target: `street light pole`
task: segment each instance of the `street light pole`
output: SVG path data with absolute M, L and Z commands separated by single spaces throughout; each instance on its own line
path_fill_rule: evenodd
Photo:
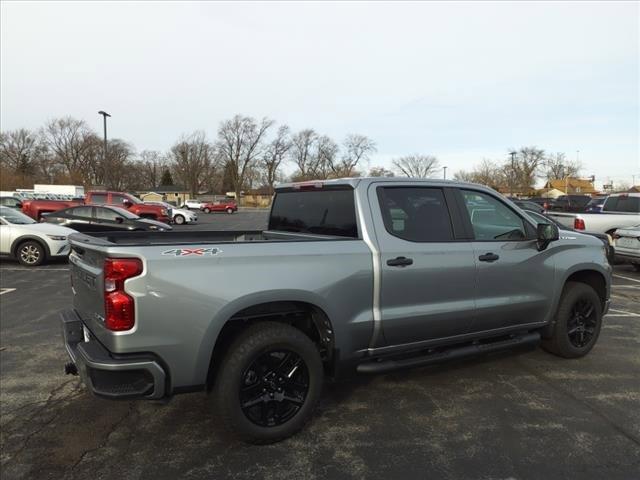
M 447 166 L 444 166 L 443 169 L 444 173 L 443 177 L 445 181 L 446 180 L 446 176 Z
M 510 151 L 511 159 L 511 172 L 509 178 L 510 176 L 510 196 L 514 197 L 513 196 L 513 191 L 515 176 L 515 164 L 517 152 L 516 151 L 512 151 L 511 153 Z
M 107 131 L 107 118 L 112 116 L 106 112 L 101 110 L 97 113 L 103 116 L 104 136 L 103 162 L 105 188 L 109 188 L 108 175 L 109 177 L 109 169 L 107 164 L 108 160 L 108 154 Z

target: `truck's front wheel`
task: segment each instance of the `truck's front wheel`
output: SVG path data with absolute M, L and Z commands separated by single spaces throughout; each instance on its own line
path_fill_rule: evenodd
M 291 326 L 274 322 L 265 322 L 250 326 L 232 344 L 219 371 L 216 391 L 219 408 L 227 426 L 245 441 L 253 443 L 273 443 L 288 437 L 300 430 L 311 416 L 321 391 L 323 380 L 323 368 L 320 356 L 315 344 L 302 332 Z
M 584 356 L 592 349 L 598 338 L 602 324 L 602 304 L 597 292 L 588 284 L 576 282 L 568 282 L 563 291 L 555 318 L 555 323 L 550 337 L 543 340 L 542 347 L 553 354 L 566 358 L 575 358 Z

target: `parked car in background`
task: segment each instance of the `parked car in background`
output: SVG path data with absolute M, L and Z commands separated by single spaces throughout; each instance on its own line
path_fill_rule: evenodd
M 195 212 L 187 209 L 177 208 L 165 202 L 144 202 L 147 204 L 164 206 L 168 210 L 172 212 L 172 222 L 179 225 L 197 222 L 198 218 L 198 214 Z
M 128 231 L 167 231 L 172 229 L 169 225 L 154 220 L 142 218 L 123 208 L 111 206 L 99 206 L 83 205 L 69 208 L 55 212 L 43 214 L 43 220 L 48 223 L 60 225 L 67 227 L 80 232 Z
M 613 235 L 615 246 L 615 260 L 622 263 L 631 263 L 636 271 L 640 271 L 640 224 L 634 226 L 616 230 Z
M 622 193 L 620 194 L 613 194 L 608 196 L 603 206 L 602 213 L 586 213 L 548 212 L 548 215 L 554 218 L 562 224 L 570 228 L 588 233 L 605 233 L 612 235 L 616 229 L 630 227 L 640 223 L 640 193 Z
M 108 191 L 93 191 L 86 193 L 85 204 L 102 205 L 109 205 L 123 208 L 135 215 L 142 218 L 156 220 L 160 222 L 167 223 L 171 222 L 171 208 L 162 206 L 146 204 L 134 196 L 127 193 Z
M 238 207 L 235 201 L 227 200 L 222 201 L 207 202 L 203 205 L 202 210 L 204 213 L 219 212 L 225 212 L 229 214 L 232 214 L 237 211 Z
M 70 207 L 78 205 L 82 205 L 85 201 L 63 200 L 39 199 L 34 198 L 30 199 L 26 199 L 22 201 L 22 212 L 35 220 L 40 220 L 43 214 L 53 212 Z
M 602 241 L 607 253 L 607 258 L 610 264 L 613 264 L 615 260 L 615 251 L 613 238 L 611 235 L 604 233 L 594 233 L 578 232 L 580 233 L 584 233 L 595 237 Z M 576 230 L 560 223 L 555 219 L 544 213 L 540 213 L 535 210 L 531 210 L 524 208 L 523 209 L 532 219 L 538 223 L 548 222 L 556 225 L 559 229 L 569 231 L 576 231 Z
M 554 203 L 549 210 L 557 211 L 570 212 L 583 212 L 588 203 L 591 201 L 591 197 L 586 195 L 561 195 L 556 199 Z
M 601 213 L 607 196 L 599 196 L 597 197 L 593 197 L 585 207 L 585 213 Z
M 0 197 L 0 206 L 3 206 L 20 210 L 22 209 L 22 201 L 20 198 L 12 196 L 2 196 L 4 197 Z
M 20 264 L 30 267 L 39 265 L 47 259 L 67 256 L 70 250 L 67 236 L 75 231 L 61 226 L 39 223 L 16 209 L 5 206 L 0 206 L 0 255 L 17 259 Z
M 555 199 L 551 198 L 539 197 L 533 197 L 528 199 L 527 200 L 527 201 L 535 203 L 539 205 L 545 210 L 551 210 L 555 204 Z
M 533 211 L 541 213 L 545 211 L 544 207 L 536 203 L 529 200 L 523 200 L 516 198 L 508 198 L 515 204 L 522 209 L 527 210 Z
M 190 200 L 186 200 L 182 206 L 182 208 L 189 209 L 191 209 L 202 210 L 205 204 L 205 203 L 196 199 L 188 199 Z

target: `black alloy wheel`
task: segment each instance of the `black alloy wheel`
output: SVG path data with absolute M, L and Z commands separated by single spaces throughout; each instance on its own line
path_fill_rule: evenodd
M 262 427 L 272 427 L 284 424 L 294 417 L 304 404 L 309 388 L 309 371 L 302 357 L 290 350 L 279 349 L 269 351 L 259 355 L 244 372 L 239 394 L 242 412 L 253 423 Z
M 593 338 L 596 330 L 598 319 L 596 312 L 596 307 L 589 297 L 581 297 L 574 304 L 567 322 L 567 333 L 570 343 L 575 347 L 582 348 L 589 344 Z

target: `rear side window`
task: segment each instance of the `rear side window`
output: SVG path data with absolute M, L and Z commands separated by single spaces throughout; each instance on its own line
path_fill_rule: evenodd
M 304 233 L 357 238 L 358 234 L 354 200 L 354 190 L 350 189 L 322 189 L 310 191 L 288 191 L 278 192 L 274 200 L 269 223 L 269 230 Z
M 436 188 L 406 187 L 378 187 L 377 192 L 385 228 L 390 234 L 405 240 L 416 242 L 444 242 L 453 240 L 453 232 L 451 220 L 442 189 Z
M 107 195 L 105 194 L 91 194 L 91 199 L 92 203 L 99 204 L 103 204 L 107 203 Z
M 607 198 L 602 211 L 628 212 L 633 213 L 640 213 L 640 197 L 625 195 L 618 196 L 612 197 Z

